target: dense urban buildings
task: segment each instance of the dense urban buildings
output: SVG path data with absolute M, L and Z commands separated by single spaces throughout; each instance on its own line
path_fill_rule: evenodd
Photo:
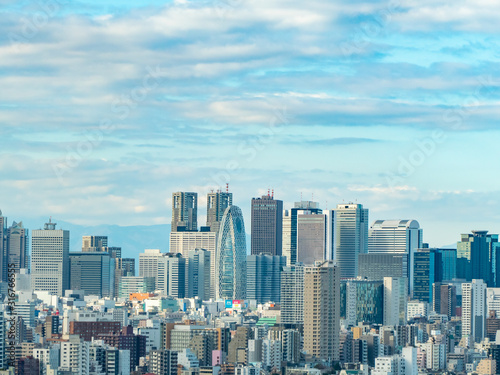
M 481 230 L 462 236 L 456 247 L 434 248 L 422 242 L 422 229 L 416 220 L 375 220 L 368 232 L 368 210 L 358 203 L 339 204 L 335 209 L 323 210 L 317 202 L 305 201 L 295 202 L 292 208 L 270 195 L 255 199 L 247 209 L 256 230 L 245 231 L 243 210 L 233 204 L 232 193 L 218 191 L 207 194 L 207 226 L 197 227 L 197 193 L 174 193 L 173 222 L 168 251 L 147 248 L 138 255 L 137 276 L 135 258 L 122 258 L 122 248 L 109 246 L 108 236 L 86 233 L 79 244 L 70 249 L 69 232 L 60 230 L 50 220 L 42 230 L 32 230 L 30 258 L 28 230 L 15 221 L 10 227 L 0 214 L 1 247 L 5 274 L 14 272 L 14 291 L 9 291 L 9 282 L 0 282 L 0 292 L 4 299 L 0 321 L 0 360 L 16 374 L 100 374 L 253 375 L 321 375 L 323 369 L 327 374 L 386 375 L 427 373 L 474 374 L 495 374 L 500 364 L 500 307 L 498 235 Z M 247 254 L 247 237 L 252 242 L 251 253 Z

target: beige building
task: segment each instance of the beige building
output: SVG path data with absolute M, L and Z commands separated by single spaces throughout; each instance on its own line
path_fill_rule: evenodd
M 496 369 L 496 362 L 492 359 L 490 358 L 486 359 L 486 358 L 481 360 L 477 367 L 476 372 L 479 375 L 492 375 L 497 374 Z
M 321 359 L 335 361 L 339 360 L 340 305 L 340 274 L 339 269 L 333 261 L 321 261 L 312 266 L 305 267 L 304 274 L 304 349 L 308 355 Z

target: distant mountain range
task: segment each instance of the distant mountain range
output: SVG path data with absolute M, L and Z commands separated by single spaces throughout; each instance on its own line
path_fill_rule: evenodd
M 103 225 L 91 226 L 82 226 L 67 222 L 54 220 L 58 223 L 56 229 L 64 229 L 70 231 L 70 252 L 81 251 L 82 243 L 82 236 L 87 235 L 99 235 L 108 236 L 108 246 L 122 247 L 122 258 L 137 258 L 146 249 L 159 249 L 163 252 L 168 252 L 169 248 L 169 235 L 171 228 L 170 224 L 136 226 Z M 28 220 L 23 220 L 24 227 L 30 229 L 30 238 L 32 230 L 40 229 L 47 220 L 47 218 L 42 219 Z M 11 225 L 10 219 L 8 224 Z

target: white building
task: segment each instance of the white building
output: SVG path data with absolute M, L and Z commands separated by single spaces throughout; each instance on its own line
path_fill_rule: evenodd
M 407 268 L 403 272 L 403 276 L 409 278 L 410 293 L 413 289 L 413 277 L 414 261 L 413 252 L 422 247 L 423 238 L 419 223 L 415 220 L 376 220 L 370 228 L 368 238 L 368 252 L 373 253 L 384 254 L 388 253 L 395 254 L 408 254 Z
M 407 304 L 407 319 L 409 320 L 416 317 L 427 317 L 428 315 L 428 304 L 427 302 L 415 301 L 409 301 Z
M 31 266 L 31 275 L 32 289 L 35 291 L 42 291 L 51 292 L 59 296 L 63 296 L 66 289 L 69 289 L 69 247 L 70 233 L 66 230 L 56 230 L 56 223 L 52 223 L 50 219 L 45 225 L 43 230 L 32 230 L 32 237 Z
M 500 318 L 500 288 L 487 288 L 487 310 L 488 314 L 491 311 L 495 311 L 498 317 L 499 316 Z
M 262 341 L 262 365 L 270 369 L 275 368 L 280 369 L 282 359 L 281 342 L 277 340 L 272 340 L 266 339 Z
M 78 335 L 63 335 L 63 341 L 60 342 L 61 347 L 60 352 L 60 365 L 59 369 L 62 371 L 71 371 L 80 375 L 89 375 L 89 364 L 90 360 L 89 355 L 89 349 L 90 343 L 85 341 Z
M 40 370 L 40 375 L 48 375 L 47 368 L 56 369 L 59 367 L 60 361 L 60 344 L 54 344 L 49 348 L 33 348 L 33 357 L 39 360 Z
M 158 273 L 158 264 L 160 260 L 166 255 L 158 249 L 146 249 L 143 253 L 139 254 L 139 276 L 144 277 L 154 277 L 155 281 L 155 289 L 158 288 L 157 281 Z
M 184 368 L 189 369 L 194 368 L 198 368 L 200 367 L 199 362 L 195 354 L 190 348 L 187 348 L 178 353 L 178 364 L 183 366 Z
M 407 320 L 406 317 L 407 309 L 408 287 L 407 278 L 384 277 L 384 310 L 383 314 L 384 320 L 383 324 L 390 326 L 405 325 Z
M 472 282 L 462 284 L 462 337 L 471 337 L 473 342 L 480 342 L 485 336 L 487 312 L 487 302 L 486 304 L 487 288 L 483 280 L 474 279 Z

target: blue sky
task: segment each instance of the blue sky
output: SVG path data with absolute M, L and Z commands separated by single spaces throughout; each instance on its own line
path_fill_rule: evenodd
M 370 219 L 417 219 L 424 230 L 424 239 L 434 247 L 458 241 L 460 233 L 480 228 L 500 233 L 498 159 L 500 80 L 500 1 L 372 1 L 218 0 L 196 1 L 127 1 L 0 1 L 0 197 L 0 209 L 12 220 L 49 216 L 82 225 L 103 224 L 135 225 L 169 223 L 172 191 L 197 191 L 200 196 L 200 223 L 204 218 L 205 193 L 229 183 L 236 202 L 249 220 L 250 199 L 272 189 L 288 208 L 301 197 L 319 201 L 325 209 L 345 201 L 358 201 L 370 209 Z

